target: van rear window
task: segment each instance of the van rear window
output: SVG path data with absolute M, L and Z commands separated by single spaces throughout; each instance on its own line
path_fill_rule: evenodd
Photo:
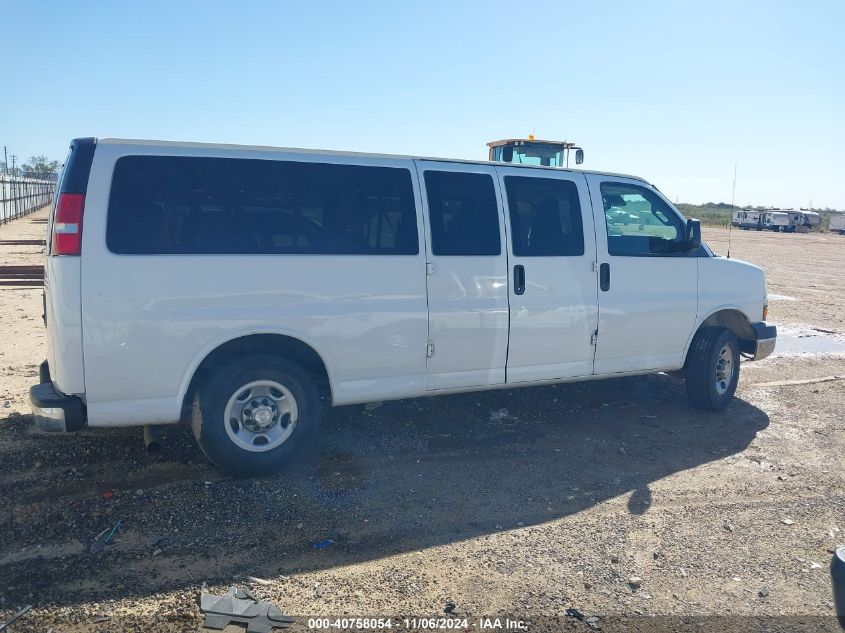
M 270 254 L 411 255 L 419 253 L 417 222 L 410 173 L 408 169 L 270 160 L 156 156 L 128 156 L 118 159 L 113 176 L 107 219 L 107 247 L 116 254 Z

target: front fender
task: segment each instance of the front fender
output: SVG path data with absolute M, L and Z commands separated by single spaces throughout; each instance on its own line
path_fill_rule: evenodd
M 685 359 L 693 337 L 702 325 L 718 325 L 729 328 L 741 339 L 749 340 L 754 338 L 752 324 L 763 320 L 764 307 L 766 300 L 765 274 L 762 268 L 740 260 L 717 257 L 708 257 L 698 259 L 698 305 L 695 325 L 687 341 L 684 353 Z

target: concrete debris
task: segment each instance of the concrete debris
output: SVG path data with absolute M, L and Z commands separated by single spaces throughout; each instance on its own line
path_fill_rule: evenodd
M 276 606 L 258 599 L 253 592 L 246 588 L 230 587 L 225 595 L 215 595 L 206 593 L 204 585 L 200 595 L 200 609 L 205 615 L 204 627 L 217 630 L 223 630 L 230 624 L 246 624 L 248 633 L 269 633 L 274 628 L 286 628 L 294 624 L 294 618 L 283 613 Z

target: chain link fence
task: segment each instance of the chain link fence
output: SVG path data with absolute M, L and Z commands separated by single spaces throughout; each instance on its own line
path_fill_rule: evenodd
M 56 184 L 55 177 L 45 179 L 29 178 L 0 174 L 0 224 L 4 223 L 23 216 L 51 203 L 55 192 Z

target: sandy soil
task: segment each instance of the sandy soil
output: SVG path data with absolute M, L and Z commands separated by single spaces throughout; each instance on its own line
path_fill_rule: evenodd
M 832 548 L 845 541 L 843 381 L 767 387 L 770 382 L 845 375 L 843 355 L 786 355 L 744 365 L 737 397 L 723 416 L 690 410 L 681 383 L 664 375 L 397 402 L 327 411 L 317 454 L 307 464 L 283 475 L 261 479 L 228 479 L 208 465 L 187 432 L 174 427 L 159 454 L 146 454 L 139 429 L 48 436 L 32 428 L 27 391 L 45 354 L 40 288 L 2 288 L 0 299 L 0 622 L 25 604 L 36 605 L 10 631 L 195 631 L 203 625 L 196 598 L 203 582 L 217 593 L 238 582 L 295 616 L 351 614 L 394 617 L 443 615 L 447 602 L 478 631 L 478 616 L 514 616 L 532 621 L 533 630 L 590 630 L 588 623 L 564 615 L 574 607 L 604 630 L 678 630 L 684 622 L 717 630 L 763 622 L 777 630 L 836 630 L 828 572 Z M 769 292 L 798 300 L 772 300 L 771 318 L 778 322 L 845 332 L 845 239 L 832 235 L 783 235 L 734 231 L 731 255 L 762 265 L 769 275 Z M 39 263 L 39 247 L 6 247 L 1 240 L 41 237 L 43 212 L 0 228 L 0 263 Z M 724 253 L 727 231 L 705 229 L 705 239 Z M 120 522 L 113 544 L 104 545 L 94 537 Z M 335 543 L 319 549 L 313 545 L 327 539 Z
M 780 234 L 769 232 L 717 229 L 704 227 L 704 238 L 714 251 L 721 255 L 727 254 L 730 239 L 731 257 L 751 262 L 764 268 L 766 272 L 768 291 L 771 297 L 770 315 L 778 323 L 795 323 L 808 324 L 845 334 L 845 237 L 834 233 Z

